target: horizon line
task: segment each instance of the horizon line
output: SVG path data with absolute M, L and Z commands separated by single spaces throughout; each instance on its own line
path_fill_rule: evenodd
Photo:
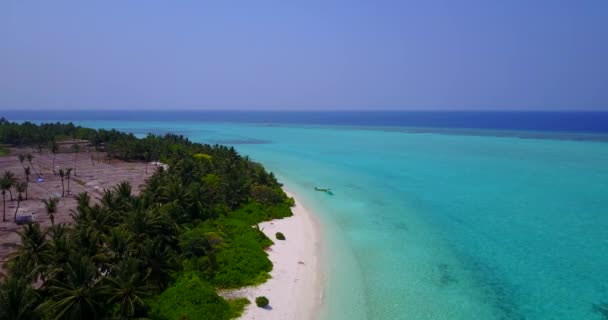
M 355 108 L 349 109 L 275 109 L 271 108 L 247 109 L 205 109 L 195 109 L 191 108 L 175 109 L 146 108 L 138 109 L 112 108 L 105 109 L 101 108 L 82 109 L 62 108 L 51 108 L 13 109 L 0 109 L 0 112 L 44 112 L 55 111 L 78 112 L 91 112 L 102 111 L 125 112 L 139 112 L 143 111 L 150 112 L 295 112 L 293 113 L 302 112 L 537 112 L 594 112 L 607 113 L 608 109 L 359 109 Z

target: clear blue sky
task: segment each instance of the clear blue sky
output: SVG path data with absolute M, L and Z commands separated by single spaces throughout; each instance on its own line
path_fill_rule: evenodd
M 513 109 L 608 110 L 608 1 L 513 0 L 411 1 L 314 1 L 259 0 L 251 1 L 82 1 L 45 1 L 1 0 L 0 5 L 0 109 L 35 108 L 65 108 L 291 109 Z

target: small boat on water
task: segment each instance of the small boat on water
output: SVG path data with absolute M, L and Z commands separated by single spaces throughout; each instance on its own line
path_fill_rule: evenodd
M 316 191 L 325 192 L 331 195 L 333 195 L 332 191 L 330 190 L 332 189 L 327 188 L 323 188 L 315 187 L 315 189 Z

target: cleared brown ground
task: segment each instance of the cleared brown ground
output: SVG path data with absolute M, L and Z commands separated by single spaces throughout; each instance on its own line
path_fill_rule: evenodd
M 28 200 L 21 201 L 17 215 L 33 215 L 35 221 L 41 224 L 42 228 L 48 228 L 51 224 L 42 199 L 47 199 L 52 196 L 61 196 L 62 190 L 61 180 L 58 174 L 59 168 L 76 168 L 75 173 L 70 182 L 70 195 L 67 194 L 67 181 L 63 181 L 66 188 L 66 195 L 59 200 L 58 209 L 55 218 L 55 224 L 71 222 L 70 210 L 75 209 L 77 204 L 74 196 L 82 192 L 88 192 L 94 202 L 102 195 L 104 189 L 109 189 L 123 181 L 127 181 L 131 183 L 134 193 L 138 193 L 145 181 L 154 171 L 154 165 L 148 165 L 148 175 L 145 171 L 145 162 L 127 162 L 116 160 L 106 161 L 105 154 L 98 152 L 80 152 L 75 164 L 75 153 L 61 153 L 56 155 L 55 168 L 57 175 L 53 175 L 52 166 L 53 155 L 44 149 L 42 153 L 34 152 L 30 149 L 12 149 L 10 155 L 0 157 L 0 175 L 4 174 L 5 170 L 12 171 L 20 181 L 25 181 L 24 169 L 17 156 L 21 154 L 31 153 L 34 157 L 32 163 L 35 170 L 31 170 L 30 181 L 28 189 Z M 12 190 L 14 201 L 10 201 L 9 193 L 6 194 L 6 222 L 0 221 L 0 266 L 20 241 L 16 232 L 22 228 L 14 223 L 14 216 L 17 205 L 17 195 L 14 189 Z M 44 181 L 37 182 L 36 170 Z M 2 199 L 0 195 L 0 214 L 2 214 Z M 91 157 L 92 153 L 98 161 L 92 162 Z M 26 160 L 23 165 L 30 166 Z

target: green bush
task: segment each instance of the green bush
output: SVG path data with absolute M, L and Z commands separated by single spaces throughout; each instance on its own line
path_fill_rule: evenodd
M 290 207 L 294 207 L 295 205 L 295 199 L 292 197 L 287 197 L 285 201 L 285 205 L 286 204 Z
M 246 298 L 236 298 L 238 299 L 228 300 L 228 301 L 231 311 L 231 315 L 232 319 L 235 319 L 241 316 L 243 312 L 245 307 L 250 304 L 250 301 Z
M 231 319 L 238 310 L 233 309 L 229 303 L 221 297 L 217 295 L 214 288 L 208 283 L 202 280 L 200 276 L 193 272 L 188 272 L 179 276 L 173 285 L 168 288 L 157 298 L 150 302 L 151 310 L 150 314 L 152 319 L 175 320 L 193 320 L 197 319 L 224 320 Z
M 274 243 L 255 226 L 260 222 L 291 216 L 291 209 L 287 204 L 283 203 L 272 205 L 265 205 L 258 202 L 250 202 L 225 216 L 206 223 L 201 227 L 208 230 L 203 232 L 207 235 L 209 231 L 215 231 L 222 235 L 224 242 L 216 248 L 215 255 L 217 269 L 210 281 L 219 288 L 234 288 L 260 284 L 270 278 L 269 273 L 273 267 L 265 249 Z M 185 240 L 180 243 L 185 244 Z
M 273 205 L 266 205 L 253 201 L 245 204 L 238 209 L 230 213 L 228 217 L 238 219 L 250 225 L 255 225 L 261 222 L 275 219 L 279 219 L 292 216 L 291 207 L 285 203 L 281 203 Z
M 202 153 L 197 153 L 193 155 L 193 158 L 199 160 L 205 160 L 210 161 L 212 160 L 212 156 L 208 154 Z
M 269 301 L 266 297 L 262 296 L 258 296 L 255 301 L 257 306 L 261 308 L 264 308 L 268 306 L 269 305 Z
M 222 236 L 214 232 L 210 232 L 200 227 L 188 230 L 179 235 L 179 246 L 183 254 L 187 257 L 199 257 L 207 255 L 215 249 L 221 247 L 223 244 L 224 240 Z
M 260 284 L 270 278 L 269 273 L 273 267 L 265 249 L 274 243 L 256 227 L 257 222 L 270 215 L 284 216 L 291 213 L 289 208 L 284 205 L 280 207 L 272 206 L 265 206 L 258 203 L 249 203 L 243 207 L 224 216 L 201 223 L 182 233 L 179 238 L 180 250 L 182 254 L 182 265 L 184 270 L 202 272 L 213 285 L 220 288 L 234 288 Z M 263 212 L 267 209 L 271 213 Z
M 283 202 L 285 197 L 284 193 L 280 187 L 271 187 L 263 185 L 255 185 L 251 187 L 251 197 L 256 201 L 265 204 L 275 204 Z
M 260 284 L 270 278 L 269 272 L 273 269 L 267 253 L 263 250 L 273 243 L 258 229 L 234 219 L 220 219 L 220 226 L 217 228 L 224 231 L 228 235 L 227 242 L 216 254 L 216 258 L 218 269 L 212 281 L 217 286 L 223 288 L 234 288 L 244 286 Z
M 280 240 L 284 240 L 286 239 L 283 233 L 282 232 L 278 232 L 275 234 L 276 238 L 276 239 Z

